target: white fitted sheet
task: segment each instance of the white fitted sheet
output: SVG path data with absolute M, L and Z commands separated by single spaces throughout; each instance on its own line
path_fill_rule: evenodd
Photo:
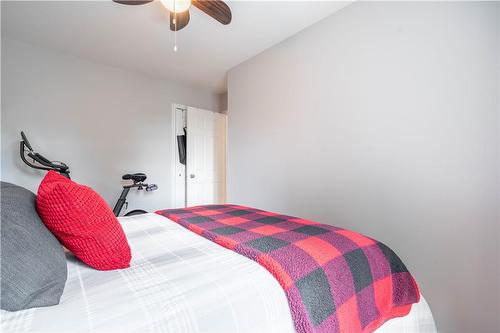
M 1 332 L 237 332 L 295 332 L 285 293 L 273 276 L 258 264 L 197 235 L 164 217 L 156 214 L 119 218 L 132 248 L 132 266 L 126 270 L 97 271 L 81 263 L 68 253 L 68 279 L 59 305 L 16 312 L 1 311 Z M 420 303 L 413 305 L 410 315 L 388 321 L 376 332 L 436 332 L 435 325 L 429 308 L 422 296 Z

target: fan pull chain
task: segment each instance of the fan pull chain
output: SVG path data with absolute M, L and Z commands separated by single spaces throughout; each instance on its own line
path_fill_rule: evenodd
M 177 52 L 178 48 L 177 47 L 177 22 L 176 5 L 176 0 L 173 1 L 174 11 L 174 17 L 173 21 L 175 29 L 174 34 L 174 52 Z
M 174 52 L 177 52 L 178 48 L 177 47 L 177 27 L 176 23 L 174 23 L 175 25 L 176 32 L 175 30 L 174 35 Z

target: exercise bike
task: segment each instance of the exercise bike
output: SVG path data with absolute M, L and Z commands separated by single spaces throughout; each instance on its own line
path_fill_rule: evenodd
M 34 151 L 25 134 L 22 130 L 21 132 L 20 151 L 20 155 L 23 162 L 32 168 L 47 171 L 52 170 L 57 172 L 70 180 L 70 172 L 68 164 L 58 161 L 51 161 L 40 154 Z M 124 182 L 122 192 L 113 209 L 114 216 L 119 216 L 124 205 L 128 207 L 127 197 L 130 189 L 135 188 L 138 190 L 144 190 L 148 192 L 153 191 L 158 189 L 157 185 L 144 183 L 147 178 L 146 174 L 142 173 L 136 173 L 132 174 L 126 174 L 121 177 Z M 125 214 L 124 216 L 132 216 L 147 213 L 147 211 L 140 209 L 135 209 Z M 28 158 L 32 160 L 32 162 L 28 160 Z

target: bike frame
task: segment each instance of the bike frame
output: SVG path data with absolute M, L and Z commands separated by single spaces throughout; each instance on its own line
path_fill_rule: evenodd
M 126 199 L 130 190 L 130 187 L 124 187 L 120 196 L 115 205 L 113 209 L 113 213 L 117 216 L 119 215 L 126 201 Z

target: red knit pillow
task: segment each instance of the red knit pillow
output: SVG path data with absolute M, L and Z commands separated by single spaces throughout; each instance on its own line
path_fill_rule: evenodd
M 130 248 L 122 228 L 110 208 L 99 194 L 90 188 L 76 183 L 64 177 L 53 171 L 49 171 L 40 184 L 37 195 L 37 210 L 43 222 L 65 247 L 75 254 L 75 256 L 91 267 L 101 270 L 111 270 L 129 267 L 131 256 Z

